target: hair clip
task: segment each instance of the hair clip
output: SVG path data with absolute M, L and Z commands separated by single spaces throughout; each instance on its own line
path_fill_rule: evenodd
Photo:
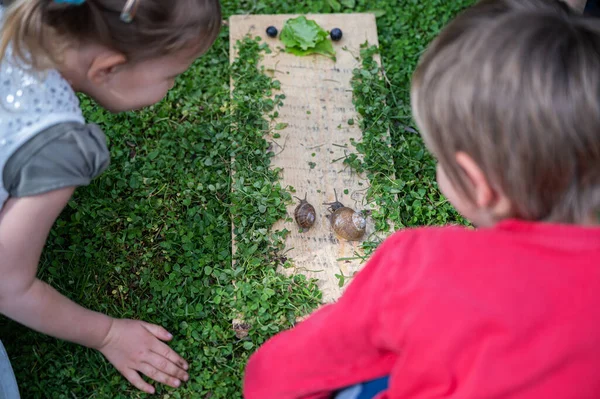
M 64 4 L 76 5 L 78 6 L 83 4 L 87 0 L 52 0 L 55 2 L 53 3 Z
M 127 23 L 131 23 L 133 20 L 135 16 L 138 7 L 139 1 L 140 0 L 127 0 L 123 9 L 121 13 L 120 18 L 123 22 Z M 76 0 L 79 1 L 81 0 Z

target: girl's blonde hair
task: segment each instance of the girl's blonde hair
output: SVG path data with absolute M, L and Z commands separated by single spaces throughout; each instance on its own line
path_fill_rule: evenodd
M 199 45 L 203 52 L 210 47 L 218 35 L 221 24 L 221 12 L 218 0 L 139 0 L 133 21 L 129 23 L 123 22 L 120 17 L 127 0 L 87 0 L 80 5 L 58 3 L 51 0 L 9 0 L 0 35 L 0 60 L 4 57 L 10 45 L 16 58 L 37 69 L 51 68 L 60 63 L 60 55 L 65 46 L 92 43 L 100 44 L 124 54 L 130 62 L 169 54 L 190 45 Z
M 413 114 L 427 144 L 445 170 L 451 182 L 467 198 L 471 198 L 466 177 L 454 158 L 457 152 L 464 152 L 475 160 L 496 190 L 508 196 L 514 206 L 514 216 L 521 219 L 573 223 L 595 221 L 600 210 L 600 24 L 571 12 L 563 3 L 553 0 L 484 0 L 463 13 L 447 26 L 423 56 L 413 78 L 412 91 Z

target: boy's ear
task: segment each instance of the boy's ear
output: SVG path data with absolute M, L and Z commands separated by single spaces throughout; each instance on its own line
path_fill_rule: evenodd
M 511 206 L 510 200 L 503 193 L 496 190 L 491 185 L 489 180 L 476 162 L 467 154 L 459 151 L 456 155 L 456 161 L 470 181 L 476 207 L 490 210 L 495 217 L 502 218 L 510 216 Z
M 106 51 L 100 53 L 94 57 L 88 69 L 87 75 L 87 79 L 95 85 L 100 86 L 106 83 L 110 78 L 117 68 L 123 65 L 127 62 L 125 55 L 117 52 L 110 51 Z
M 457 163 L 469 179 L 475 203 L 479 208 L 486 208 L 490 206 L 494 199 L 494 192 L 486 177 L 481 169 L 475 161 L 467 154 L 463 152 L 458 152 L 455 157 Z

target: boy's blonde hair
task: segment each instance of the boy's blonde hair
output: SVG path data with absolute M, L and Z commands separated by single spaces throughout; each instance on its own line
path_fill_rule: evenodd
M 190 45 L 199 45 L 204 52 L 212 45 L 218 35 L 221 24 L 221 12 L 218 0 L 139 0 L 133 21 L 129 24 L 119 19 L 127 0 L 87 0 L 81 5 L 74 5 L 58 3 L 51 0 L 9 0 L 2 27 L 0 39 L 0 60 L 4 57 L 6 50 L 10 44 L 16 57 L 37 69 L 52 68 L 61 62 L 60 55 L 66 46 L 90 43 L 100 44 L 124 54 L 128 60 L 133 62 L 172 53 Z
M 495 189 L 507 195 L 514 207 L 514 218 L 569 223 L 584 223 L 595 220 L 600 207 L 600 23 L 571 13 L 567 6 L 555 0 L 484 0 L 464 12 L 446 27 L 423 56 L 413 78 L 412 89 L 413 114 L 428 146 L 444 168 L 451 182 L 464 195 L 471 198 L 464 174 L 455 159 L 455 154 L 462 150 L 475 160 Z

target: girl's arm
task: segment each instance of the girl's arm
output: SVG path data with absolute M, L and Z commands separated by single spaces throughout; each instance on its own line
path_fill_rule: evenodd
M 73 193 L 72 187 L 39 196 L 8 200 L 0 215 L 0 295 L 0 312 L 12 319 L 33 329 L 55 337 L 78 343 L 88 347 L 99 348 L 111 327 L 111 318 L 105 315 L 87 310 L 70 301 L 48 285 L 36 278 L 37 265 L 49 231 L 58 215 L 62 210 Z
M 30 328 L 49 335 L 100 350 L 133 385 L 147 392 L 154 392 L 152 386 L 143 381 L 138 371 L 162 383 L 176 387 L 180 385 L 180 380 L 187 380 L 187 364 L 176 353 L 160 340 L 171 340 L 171 335 L 161 327 L 139 321 L 114 319 L 106 315 L 86 309 L 76 304 L 36 277 L 38 262 L 50 229 L 72 195 L 74 188 L 67 188 L 36 196 L 7 200 L 0 214 L 0 313 Z

